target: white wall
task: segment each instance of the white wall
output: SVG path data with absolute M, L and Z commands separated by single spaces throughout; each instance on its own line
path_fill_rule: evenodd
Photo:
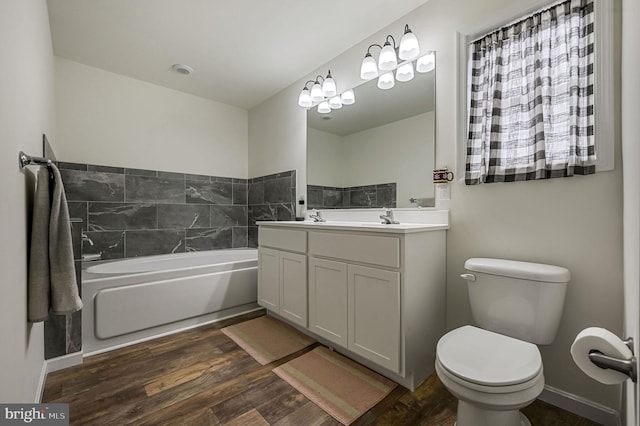
M 616 138 L 616 170 L 590 176 L 506 184 L 492 184 L 468 187 L 458 182 L 452 184 L 450 202 L 438 202 L 438 207 L 450 208 L 451 229 L 447 233 L 447 324 L 449 329 L 472 322 L 464 280 L 459 278 L 465 259 L 476 256 L 489 256 L 549 263 L 568 267 L 573 275 L 568 289 L 563 320 L 556 341 L 551 345 L 542 347 L 546 384 L 615 409 L 619 409 L 620 387 L 601 385 L 582 374 L 571 360 L 569 349 L 575 335 L 587 326 L 601 326 L 620 334 L 622 330 L 622 190 L 620 140 Z M 330 68 L 340 90 L 355 86 L 359 81 L 359 64 L 369 44 L 381 42 L 386 34 L 401 35 L 404 23 L 409 24 L 424 50 L 435 50 L 437 58 L 436 97 L 436 167 L 456 165 L 457 47 L 456 32 L 474 34 L 505 22 L 542 3 L 523 0 L 431 0 L 423 6 L 309 74 L 250 112 L 249 174 L 256 176 L 267 167 L 297 168 L 299 177 L 298 192 L 303 194 L 306 187 L 299 182 L 305 176 L 304 139 L 305 113 L 296 104 L 299 91 L 307 79 Z M 276 161 L 264 154 L 278 152 Z M 618 37 L 615 58 L 620 58 Z M 619 6 L 616 27 L 620 28 Z
M 313 165 L 308 168 L 308 185 L 314 185 L 337 187 L 345 187 L 343 172 L 346 164 L 343 155 L 343 138 L 338 135 L 310 128 L 307 131 L 307 145 L 308 155 L 312 160 Z
M 17 159 L 18 151 L 22 150 L 31 155 L 42 156 L 42 134 L 46 133 L 53 141 L 53 57 L 46 4 L 45 0 L 5 0 L 0 3 L 0 62 L 2 66 L 2 75 L 0 79 L 0 180 L 2 184 L 2 202 L 0 206 L 0 263 L 2 294 L 0 298 L 0 310 L 2 318 L 0 322 L 0 402 L 33 402 L 38 398 L 37 387 L 44 361 L 43 323 L 32 325 L 27 323 L 27 243 L 34 178 L 30 170 L 21 171 Z
M 115 166 L 242 178 L 247 178 L 248 138 L 248 111 L 95 68 L 56 57 L 56 122 L 58 133 L 58 157 L 63 161 Z
M 433 186 L 425 183 L 431 182 L 432 164 L 434 164 L 434 123 L 435 113 L 433 111 L 392 123 L 349 135 L 344 138 L 344 156 L 348 165 L 343 172 L 346 187 L 395 182 L 397 186 L 396 198 L 398 207 L 412 207 L 408 198 L 433 198 Z
M 267 101 L 249 111 L 249 153 L 248 157 L 249 177 L 252 178 L 290 170 L 296 170 L 298 196 L 304 194 L 306 200 L 306 133 L 306 110 L 297 106 L 297 99 L 299 91 L 303 84 L 301 83 L 297 93 L 292 87 L 274 96 Z M 290 100 L 295 98 L 293 104 Z

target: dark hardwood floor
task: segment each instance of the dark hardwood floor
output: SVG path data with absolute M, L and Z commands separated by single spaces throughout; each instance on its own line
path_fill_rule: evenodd
M 264 314 L 259 312 L 234 319 L 198 328 L 87 358 L 82 365 L 52 373 L 47 378 L 42 402 L 70 403 L 71 425 L 115 425 L 138 424 L 171 425 L 340 425 L 335 420 L 270 371 L 274 368 L 308 351 L 314 346 L 262 367 L 232 341 L 218 330 L 222 327 Z M 434 374 L 413 393 L 399 386 L 381 402 L 354 423 L 356 425 L 451 425 L 455 422 L 456 402 Z M 523 410 L 534 425 L 596 425 L 594 423 L 542 402 L 537 401 Z

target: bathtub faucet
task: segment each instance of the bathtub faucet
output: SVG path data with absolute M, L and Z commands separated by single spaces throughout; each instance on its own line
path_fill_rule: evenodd
M 84 241 L 88 242 L 90 246 L 93 246 L 94 244 L 94 242 L 88 237 L 86 233 L 82 233 L 82 241 Z

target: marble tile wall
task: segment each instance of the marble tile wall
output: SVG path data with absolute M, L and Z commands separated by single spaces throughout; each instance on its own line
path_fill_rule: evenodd
M 385 207 L 392 208 L 396 208 L 396 183 L 388 183 L 374 185 L 343 188 L 311 185 L 307 185 L 307 197 L 308 209 L 349 208 L 380 208 Z
M 179 252 L 244 247 L 248 246 L 248 183 L 246 179 L 242 179 L 73 163 L 58 162 L 63 179 L 71 217 L 83 219 L 84 254 L 101 254 L 103 259 L 113 259 Z
M 69 315 L 50 315 L 48 320 L 44 321 L 44 339 L 45 359 L 49 359 L 77 352 L 82 349 L 82 309 Z M 82 227 L 82 222 L 79 220 L 72 220 L 72 241 L 74 252 L 74 263 L 79 294 L 82 290 L 81 279 Z
M 253 178 L 248 180 L 248 245 L 251 247 L 257 247 L 258 239 L 258 228 L 255 221 L 272 220 L 294 220 L 296 215 L 295 207 L 296 197 L 296 171 L 294 170 L 261 177 Z

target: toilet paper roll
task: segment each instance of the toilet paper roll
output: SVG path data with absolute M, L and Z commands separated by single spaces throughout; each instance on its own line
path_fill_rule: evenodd
M 590 351 L 596 350 L 605 355 L 620 359 L 627 359 L 632 357 L 632 352 L 622 341 L 618 336 L 605 329 L 597 327 L 591 327 L 583 330 L 576 337 L 571 347 L 571 354 L 576 365 L 588 376 L 604 384 L 618 384 L 623 382 L 628 379 L 628 375 L 609 369 L 604 369 L 599 367 L 592 363 L 588 356 Z

